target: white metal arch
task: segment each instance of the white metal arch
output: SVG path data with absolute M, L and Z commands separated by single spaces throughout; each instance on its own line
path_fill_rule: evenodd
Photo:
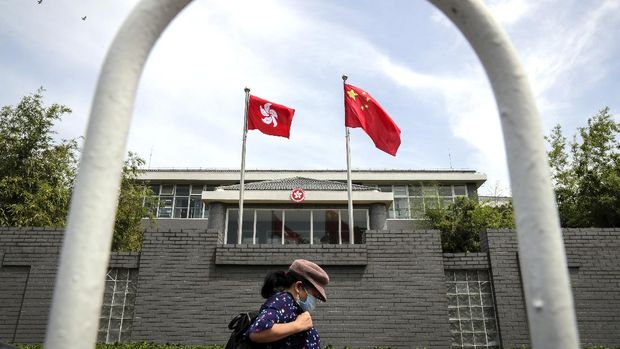
M 94 348 L 96 339 L 106 271 L 108 263 L 125 147 L 138 83 L 147 58 L 156 41 L 175 16 L 189 4 L 192 0 L 142 0 L 122 25 L 109 50 L 102 68 L 94 98 L 62 249 L 45 345 L 49 349 Z M 564 248 L 543 140 L 543 132 L 535 102 L 525 73 L 507 36 L 480 0 L 429 0 L 457 26 L 472 46 L 484 66 L 495 96 L 503 130 L 516 215 L 520 255 L 532 344 L 535 349 L 557 348 L 577 349 L 579 340 Z

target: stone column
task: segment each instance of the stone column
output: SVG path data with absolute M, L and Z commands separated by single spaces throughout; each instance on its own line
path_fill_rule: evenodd
M 384 203 L 375 203 L 370 205 L 369 216 L 369 224 L 370 230 L 382 230 L 386 229 L 387 209 Z
M 222 234 L 224 233 L 225 225 L 225 207 L 223 203 L 219 202 L 213 202 L 209 204 L 209 214 L 207 228 L 209 230 L 215 230 Z

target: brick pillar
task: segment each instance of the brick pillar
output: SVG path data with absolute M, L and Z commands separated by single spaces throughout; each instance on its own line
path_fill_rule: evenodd
M 370 205 L 369 216 L 369 222 L 370 230 L 381 230 L 386 229 L 387 210 L 385 204 L 381 203 L 375 203 Z

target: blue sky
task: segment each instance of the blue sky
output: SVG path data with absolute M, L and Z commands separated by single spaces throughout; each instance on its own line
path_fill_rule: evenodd
M 482 192 L 509 194 L 509 184 L 499 119 L 489 83 L 475 54 L 457 29 L 437 10 L 426 1 L 225 1 L 195 0 L 167 29 L 151 54 L 140 83 L 127 148 L 140 154 L 153 167 L 200 168 L 239 168 L 243 117 L 244 86 L 250 86 L 252 94 L 296 109 L 290 140 L 266 136 L 254 131 L 248 135 L 247 168 L 345 169 L 346 164 L 344 136 L 341 74 L 347 73 L 350 83 L 364 89 L 374 96 L 402 129 L 402 143 L 396 158 L 377 150 L 361 129 L 352 129 L 352 168 L 399 168 L 403 169 L 468 168 L 487 174 L 488 182 Z M 591 116 L 607 104 L 617 116 L 620 109 L 620 1 L 588 0 L 495 0 L 486 2 L 511 38 L 530 78 L 546 134 L 558 122 L 569 136 Z M 64 103 L 74 111 L 55 126 L 59 139 L 83 136 L 102 60 L 119 26 L 137 2 L 125 0 L 45 0 L 39 5 L 36 0 L 5 0 L 0 3 L 0 105 L 16 104 L 20 98 L 43 85 L 47 103 Z

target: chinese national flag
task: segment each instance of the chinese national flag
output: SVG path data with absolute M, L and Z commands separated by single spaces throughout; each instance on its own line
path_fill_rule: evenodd
M 279 104 L 273 103 L 258 97 L 250 95 L 248 109 L 248 130 L 258 129 L 260 131 L 265 134 L 289 138 L 291 125 L 295 110 Z
M 345 123 L 346 127 L 355 128 L 361 127 L 369 136 L 373 141 L 377 148 L 389 154 L 395 156 L 401 142 L 400 137 L 400 129 L 376 101 L 368 93 L 361 89 L 352 85 L 344 84 L 345 92 Z

